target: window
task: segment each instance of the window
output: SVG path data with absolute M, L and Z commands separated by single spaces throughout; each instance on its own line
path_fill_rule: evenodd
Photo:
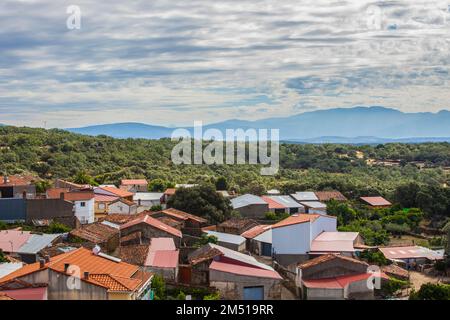
M 98 206 L 98 207 L 100 210 L 104 210 L 105 208 L 105 204 L 104 203 L 100 203 Z
M 85 207 L 86 206 L 86 202 L 81 202 L 80 205 L 81 207 Z

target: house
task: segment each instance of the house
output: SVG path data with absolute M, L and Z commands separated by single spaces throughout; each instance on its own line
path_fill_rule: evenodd
M 327 208 L 326 204 L 316 201 L 304 201 L 299 203 L 304 206 L 305 210 L 306 213 L 311 214 L 326 214 L 327 212 Z
M 329 232 L 325 231 L 321 233 L 311 242 L 310 255 L 321 255 L 331 253 L 335 253 L 349 256 L 353 256 L 364 244 L 362 237 L 360 236 L 358 232 L 335 232 L 337 231 Z
M 141 237 L 141 242 L 150 243 L 150 239 L 160 237 L 168 237 L 173 238 L 176 247 L 180 247 L 181 243 L 182 233 L 181 231 L 163 223 L 147 214 L 143 215 L 120 226 L 121 237 L 128 236 L 132 234 L 139 233 Z
M 280 191 L 276 189 L 271 189 L 267 191 L 267 195 L 281 195 Z
M 241 234 L 242 237 L 246 238 L 246 250 L 252 253 L 263 256 L 272 257 L 272 234 L 271 225 L 258 225 Z
M 117 196 L 113 195 L 95 194 L 94 201 L 94 208 L 95 216 L 96 220 L 97 220 L 103 217 L 108 214 L 109 205 L 114 201 L 118 199 L 121 199 Z
M 217 231 L 232 234 L 240 235 L 244 232 L 254 227 L 259 225 L 260 224 L 256 221 L 252 219 L 244 218 L 232 218 L 230 219 L 225 221 L 217 225 Z
M 428 263 L 432 263 L 438 260 L 443 260 L 443 254 L 427 248 L 419 246 L 404 246 L 396 247 L 379 247 L 379 249 L 387 259 L 398 264 L 408 270 L 413 269 L 424 264 Z
M 118 198 L 110 203 L 108 207 L 108 214 L 116 214 L 133 215 L 137 213 L 137 206 L 134 202 L 127 200 L 123 198 Z
M 175 194 L 176 190 L 176 188 L 167 188 L 163 194 L 162 201 L 163 204 L 167 204 L 168 200 Z
M 164 195 L 164 193 L 156 192 L 141 192 L 134 194 L 133 199 L 134 203 L 136 203 L 139 207 L 143 207 L 148 210 L 153 206 L 162 205 L 162 199 Z
M 47 300 L 47 283 L 40 283 L 32 284 L 22 280 L 17 279 L 13 279 L 0 284 L 0 295 L 6 295 L 13 300 Z
M 334 254 L 327 254 L 302 263 L 298 264 L 296 270 L 296 284 L 303 298 L 307 300 L 333 300 L 356 299 L 374 299 L 374 282 L 388 277 L 381 272 L 373 273 L 367 263 L 353 258 Z
M 86 224 L 95 222 L 95 211 L 94 207 L 95 201 L 95 196 L 93 191 L 89 190 L 76 190 L 70 191 L 67 189 L 59 188 L 54 189 L 49 189 L 46 193 L 47 199 L 59 199 L 69 201 L 74 204 L 74 208 L 75 216 L 77 217 L 81 224 Z
M 123 246 L 120 247 L 119 251 L 119 255 L 122 260 L 131 263 L 141 266 L 144 271 L 146 271 L 161 275 L 166 281 L 177 282 L 178 278 L 179 258 L 179 251 L 176 247 L 172 238 L 150 238 L 150 244 L 138 244 Z
M 254 258 L 248 255 L 213 244 L 209 243 L 190 254 L 188 258 L 190 263 L 190 271 L 184 280 L 190 283 L 205 284 L 215 288 L 219 291 L 222 298 L 229 300 L 262 300 L 281 299 L 281 287 L 282 277 L 271 267 L 259 262 Z
M 382 197 L 378 196 L 373 196 L 375 197 L 360 197 L 360 200 L 367 205 L 372 208 L 386 208 L 391 206 L 392 204 L 387 200 Z
M 133 196 L 135 195 L 131 192 L 124 190 L 111 186 L 103 186 L 101 187 L 94 187 L 94 193 L 97 195 L 104 195 L 115 196 L 121 198 L 123 198 L 129 201 L 133 201 Z
M 55 179 L 54 186 L 55 188 L 60 189 L 67 189 L 68 191 L 77 190 L 87 189 L 91 189 L 91 186 L 88 184 L 79 184 L 71 182 L 66 180 L 60 179 Z
M 293 194 L 291 194 L 291 197 L 301 204 L 301 202 L 314 201 L 320 201 L 314 192 L 297 192 Z
M 36 197 L 36 188 L 34 182 L 37 180 L 31 176 L 23 176 L 15 175 L 11 176 L 5 175 L 0 178 L 0 198 L 23 198 L 24 196 L 29 199 L 32 199 Z
M 151 214 L 152 217 L 159 219 L 164 217 L 169 218 L 176 221 L 181 222 L 181 230 L 183 234 L 187 234 L 197 236 L 201 236 L 202 232 L 202 228 L 208 225 L 208 221 L 201 217 L 179 210 L 173 208 L 169 208 Z
M 260 197 L 250 194 L 245 194 L 232 199 L 231 198 L 231 203 L 234 210 L 238 211 L 242 217 L 251 218 L 264 218 L 266 213 L 269 211 L 269 204 Z
M 120 240 L 119 229 L 119 225 L 115 226 L 109 223 L 105 222 L 95 222 L 95 223 L 84 225 L 69 232 L 69 239 L 77 241 L 80 240 L 86 243 L 90 243 L 94 246 L 95 245 L 101 246 L 99 247 L 106 252 L 113 252 L 119 245 Z
M 246 240 L 244 237 L 237 235 L 225 233 L 214 231 L 205 231 L 205 233 L 209 236 L 213 236 L 217 238 L 218 240 L 218 244 L 229 249 L 241 252 L 245 251 L 246 247 Z
M 305 207 L 299 203 L 294 200 L 289 196 L 277 195 L 279 196 L 262 196 L 261 198 L 268 203 L 269 207 L 269 211 L 279 214 L 285 213 L 292 214 L 298 213 L 300 212 L 305 213 Z
M 4 230 L 0 231 L 0 250 L 12 256 L 17 258 L 26 263 L 31 263 L 37 261 L 38 257 L 38 252 L 44 248 L 50 246 L 60 238 L 61 234 L 39 234 L 21 230 L 14 229 L 12 230 Z
M 148 190 L 148 183 L 146 179 L 122 179 L 119 188 L 134 193 L 143 192 L 147 192 Z
M 10 280 L 17 279 L 33 285 L 38 284 L 47 284 L 47 300 L 150 300 L 150 290 L 152 274 L 141 270 L 137 266 L 123 262 L 119 259 L 106 255 L 96 248 L 92 251 L 84 248 L 80 248 L 52 257 L 47 257 L 35 263 L 27 265 L 0 279 L 0 286 Z
M 323 202 L 332 201 L 330 200 L 339 201 L 347 201 L 347 199 L 341 192 L 337 191 L 318 191 L 314 193 L 318 199 L 318 201 Z
M 30 199 L 8 198 L 0 199 L 0 220 L 8 223 L 21 222 L 33 223 L 41 226 L 41 222 L 57 221 L 70 227 L 76 227 L 78 221 L 75 216 L 74 205 L 72 202 L 61 199 Z
M 287 266 L 291 264 L 300 262 L 308 259 L 312 241 L 320 234 L 325 231 L 336 231 L 337 225 L 336 217 L 316 214 L 295 214 L 273 225 L 272 226 L 272 246 L 275 258 L 281 265 Z

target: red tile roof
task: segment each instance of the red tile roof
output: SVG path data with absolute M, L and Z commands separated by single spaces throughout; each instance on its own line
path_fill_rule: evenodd
M 9 182 L 5 183 L 3 175 L 0 175 L 0 186 L 24 186 L 32 184 L 37 179 L 32 176 L 18 176 L 20 175 L 6 176 L 8 177 L 8 181 Z
M 283 209 L 287 208 L 286 206 L 277 202 L 271 198 L 267 196 L 261 196 L 261 197 L 264 201 L 268 203 L 269 207 L 269 209 Z
M 174 195 L 176 191 L 176 189 L 174 188 L 169 188 L 165 190 L 164 194 L 167 195 Z
M 144 223 L 163 231 L 173 235 L 181 238 L 183 236 L 182 235 L 181 231 L 165 224 L 158 220 L 149 216 L 150 215 L 145 215 L 122 225 L 120 226 L 120 230 L 122 230 L 141 223 Z
M 124 262 L 117 262 L 95 254 L 90 250 L 83 248 L 78 249 L 50 258 L 50 262 L 46 263 L 43 269 L 49 268 L 54 271 L 66 274 L 65 269 L 65 264 L 76 266 L 79 268 L 81 279 L 88 282 L 105 287 L 110 291 L 133 291 L 141 285 L 143 285 L 142 281 L 138 279 L 133 279 L 133 275 L 139 270 L 138 266 L 129 264 Z M 39 262 L 27 265 L 15 271 L 0 279 L 0 283 L 30 274 L 40 270 L 40 265 Z M 84 275 L 85 271 L 89 272 L 89 277 L 85 280 Z
M 273 226 L 269 225 L 258 225 L 248 230 L 241 234 L 241 236 L 248 239 L 252 239 L 263 233 L 268 230 Z
M 110 195 L 96 194 L 95 195 L 95 201 L 98 202 L 111 202 L 117 199 L 119 199 L 119 197 Z
M 374 197 L 361 197 L 360 199 L 365 202 L 371 206 L 388 206 L 392 205 L 390 202 L 382 197 L 378 196 Z
M 315 221 L 316 219 L 320 217 L 320 215 L 318 214 L 294 214 L 287 218 L 273 225 L 272 224 L 272 229 L 283 227 L 296 224 L 311 222 Z
M 282 278 L 276 271 L 244 266 L 240 265 L 233 264 L 215 261 L 212 262 L 209 267 L 210 270 L 214 270 L 239 275 L 253 277 L 268 278 L 277 279 L 281 280 Z
M 107 241 L 119 233 L 119 230 L 112 227 L 106 225 L 100 222 L 84 225 L 79 228 L 70 231 L 70 235 L 88 241 L 92 242 L 96 244 L 105 242 Z
M 205 223 L 208 221 L 207 220 L 201 217 L 193 215 L 183 211 L 172 208 L 170 208 L 160 211 L 165 214 L 179 219 L 186 220 L 192 220 L 196 221 L 200 223 Z
M 102 189 L 106 191 L 114 194 L 120 197 L 132 197 L 134 194 L 131 192 L 114 187 L 110 187 L 104 186 L 106 187 L 99 187 Z
M 121 202 L 125 204 L 130 207 L 132 206 L 136 206 L 137 205 L 133 202 L 123 198 L 117 198 L 117 199 L 111 202 L 111 204 L 117 202 Z
M 64 195 L 64 200 L 71 201 L 77 201 L 90 200 L 94 198 L 95 196 L 93 192 L 91 191 L 69 191 L 68 189 L 64 188 L 54 188 L 47 190 L 47 198 L 50 199 L 56 199 L 60 198 L 62 192 Z
M 51 188 L 46 191 L 46 195 L 48 199 L 55 199 L 60 198 L 60 194 L 69 192 L 69 189 L 67 188 Z
M 125 185 L 123 186 L 130 185 L 148 185 L 148 183 L 146 179 L 124 179 L 122 180 L 121 181 L 121 185 Z
M 335 254 L 326 254 L 302 263 L 298 264 L 298 267 L 302 269 L 308 269 L 308 268 L 316 266 L 326 262 L 331 261 L 336 259 L 344 261 L 348 261 L 357 264 L 368 266 L 366 262 L 353 258 L 347 256 Z
M 341 201 L 346 201 L 347 199 L 341 192 L 337 191 L 317 191 L 315 193 L 319 201 L 328 201 L 332 200 Z

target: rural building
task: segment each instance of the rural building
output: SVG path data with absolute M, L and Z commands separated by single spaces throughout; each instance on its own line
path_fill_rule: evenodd
M 95 222 L 95 223 L 84 225 L 69 232 L 69 238 L 75 240 L 81 240 L 92 244 L 100 246 L 103 251 L 108 252 L 113 252 L 119 245 L 120 239 L 118 226 L 115 227 L 110 224 L 103 222 Z
M 328 253 L 338 253 L 349 256 L 353 256 L 360 248 L 364 246 L 364 242 L 362 238 L 358 232 L 328 232 L 326 231 L 319 234 L 311 243 L 310 255 L 320 255 Z
M 149 209 L 154 206 L 158 205 L 162 205 L 162 199 L 164 194 L 159 192 L 141 192 L 134 194 L 133 199 L 133 200 L 138 206 L 139 207 L 143 207 L 148 210 Z
M 305 201 L 299 203 L 304 206 L 305 210 L 305 213 L 312 214 L 326 214 L 327 212 L 327 208 L 326 204 L 316 201 Z
M 163 194 L 162 201 L 163 204 L 167 204 L 168 200 L 175 194 L 176 190 L 175 188 L 168 188 L 168 190 L 167 188 Z
M 0 198 L 24 198 L 24 194 L 27 199 L 32 199 L 36 197 L 36 189 L 35 184 L 36 178 L 29 176 L 23 176 L 15 175 L 11 176 L 5 175 L 0 178 Z
M 225 233 L 214 231 L 205 231 L 205 233 L 209 236 L 213 236 L 217 237 L 218 241 L 218 245 L 225 247 L 229 249 L 241 252 L 245 251 L 246 247 L 246 240 L 244 237 L 237 235 Z
M 225 221 L 217 225 L 217 231 L 227 233 L 239 235 L 252 228 L 259 225 L 260 224 L 256 221 L 252 219 L 244 218 L 232 218 L 230 219 Z
M 79 248 L 53 257 L 47 257 L 35 263 L 27 265 L 0 279 L 0 286 L 11 280 L 17 279 L 33 285 L 38 284 L 47 284 L 47 300 L 150 300 L 150 289 L 152 274 L 144 271 L 140 271 L 138 266 L 129 264 L 101 252 L 96 247 L 93 251 L 83 248 Z M 67 281 L 75 275 L 75 280 L 71 282 Z
M 119 196 L 111 195 L 95 194 L 94 201 L 94 206 L 95 218 L 98 219 L 103 217 L 108 214 L 109 205 L 114 201 L 121 198 L 117 197 Z
M 378 196 L 374 196 L 376 197 L 360 197 L 360 200 L 367 205 L 372 208 L 386 208 L 391 206 L 392 204 L 387 200 L 382 197 Z
M 39 251 L 50 246 L 60 238 L 61 234 L 43 234 L 33 233 L 29 231 L 15 230 L 4 230 L 0 231 L 0 250 L 11 255 L 12 256 L 17 258 L 26 263 L 32 263 L 37 261 Z
M 195 215 L 179 210 L 173 208 L 169 208 L 164 210 L 156 212 L 151 214 L 151 216 L 160 220 L 165 217 L 179 222 L 181 223 L 181 230 L 183 234 L 187 234 L 196 236 L 200 236 L 202 233 L 202 228 L 208 225 L 208 221 L 204 218 Z
M 320 234 L 325 231 L 336 231 L 337 223 L 336 217 L 316 214 L 295 214 L 273 225 L 272 226 L 272 245 L 275 258 L 281 265 L 287 266 L 291 264 L 307 260 L 308 259 L 312 241 Z
M 318 201 L 323 202 L 332 201 L 330 200 L 339 201 L 347 201 L 347 199 L 341 192 L 337 191 L 318 191 L 314 193 L 318 199 Z
M 180 247 L 181 243 L 182 233 L 181 231 L 170 226 L 148 215 L 142 215 L 142 216 L 128 222 L 120 226 L 121 237 L 128 236 L 132 234 L 139 233 L 140 237 L 141 237 L 140 242 L 143 243 L 149 243 L 152 238 L 164 237 L 168 237 L 173 238 L 176 247 Z
M 369 265 L 365 262 L 352 258 L 340 255 L 331 254 L 327 254 L 297 265 L 296 278 L 296 284 L 303 298 L 307 300 L 333 300 L 356 299 L 374 299 L 374 278 L 386 278 L 386 276 L 380 272 L 377 274 L 370 271 Z
M 133 196 L 135 195 L 131 192 L 117 188 L 113 186 L 103 186 L 101 187 L 94 187 L 94 193 L 97 195 L 104 195 L 115 196 L 121 198 L 123 198 L 130 201 L 133 201 Z
M 137 206 L 134 202 L 127 200 L 123 198 L 118 198 L 110 203 L 108 207 L 108 214 L 118 214 L 129 215 L 133 215 L 137 213 Z
M 231 198 L 231 203 L 234 209 L 240 213 L 242 217 L 251 218 L 264 218 L 266 213 L 269 212 L 269 204 L 260 197 L 250 194 L 245 194 L 232 199 Z
M 189 276 L 190 283 L 207 284 L 218 289 L 222 298 L 232 300 L 262 300 L 281 299 L 281 285 L 282 277 L 271 267 L 257 261 L 251 256 L 210 243 L 192 253 L 189 257 L 190 264 L 192 269 Z
M 304 206 L 294 200 L 289 196 L 276 195 L 278 196 L 262 196 L 261 198 L 268 203 L 269 207 L 269 211 L 279 214 L 285 213 L 292 214 L 302 212 L 304 214 L 305 210 Z
M 248 230 L 241 234 L 242 237 L 246 238 L 246 250 L 257 255 L 272 257 L 272 234 L 271 225 L 258 225 Z
M 95 222 L 95 211 L 94 206 L 95 202 L 94 197 L 95 199 L 94 193 L 90 190 L 78 190 L 70 191 L 67 189 L 58 188 L 56 189 L 51 189 L 47 190 L 47 199 L 59 199 L 69 201 L 73 203 L 74 205 L 75 216 L 77 217 L 81 224 L 86 224 Z
M 142 192 L 147 192 L 148 190 L 148 183 L 146 179 L 122 179 L 119 188 L 133 193 Z
M 419 266 L 428 263 L 432 263 L 438 260 L 443 260 L 443 254 L 424 247 L 418 246 L 401 246 L 399 247 L 379 247 L 379 249 L 387 259 L 407 269 L 414 269 Z
M 42 283 L 31 284 L 25 281 L 17 279 L 13 279 L 0 284 L 0 298 L 3 294 L 7 296 L 12 300 L 47 300 L 47 284 Z
M 300 203 L 302 202 L 313 201 L 320 201 L 314 192 L 309 192 L 309 191 L 307 192 L 297 192 L 293 194 L 291 194 L 291 197 L 296 201 Z

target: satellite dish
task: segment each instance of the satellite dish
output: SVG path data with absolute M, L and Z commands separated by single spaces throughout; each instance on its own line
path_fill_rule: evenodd
M 92 251 L 94 253 L 92 254 L 98 255 L 98 254 L 101 250 L 101 248 L 97 245 L 96 244 Z

